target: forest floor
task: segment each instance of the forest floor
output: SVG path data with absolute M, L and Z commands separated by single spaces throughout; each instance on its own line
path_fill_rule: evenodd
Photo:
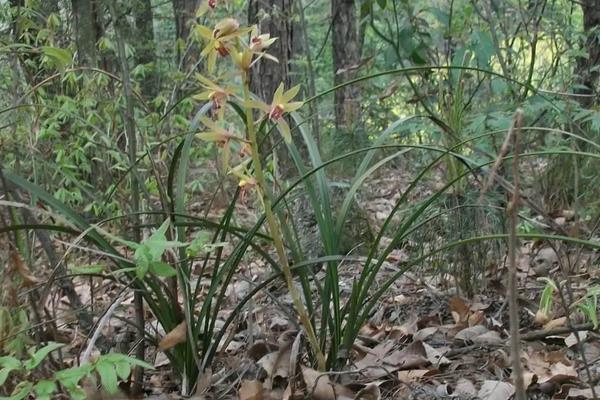
M 323 375 L 308 367 L 299 342 L 298 325 L 293 317 L 292 302 L 282 282 L 257 294 L 226 337 L 212 371 L 210 388 L 196 399 L 215 399 L 238 398 L 242 400 L 311 398 L 324 400 L 345 399 L 509 399 L 514 393 L 510 372 L 508 307 L 504 278 L 508 275 L 504 258 L 479 267 L 476 274 L 465 277 L 429 265 L 416 267 L 403 274 L 382 298 L 355 344 L 350 364 L 342 371 Z M 593 256 L 578 249 L 554 248 L 545 243 L 523 241 L 518 263 L 518 277 L 522 356 L 529 399 L 591 399 L 600 394 L 600 386 L 591 389 L 600 379 L 600 336 L 592 323 L 586 322 L 576 309 L 562 304 L 582 303 L 586 290 L 595 276 Z M 400 170 L 389 170 L 369 182 L 365 191 L 370 196 L 362 204 L 373 224 L 382 224 L 408 183 Z M 223 321 L 238 301 L 271 272 L 266 264 L 256 257 L 248 256 L 227 291 L 229 306 L 220 313 Z M 178 384 L 173 380 L 165 353 L 152 351 L 148 356 L 158 370 L 148 373 L 147 382 L 151 399 L 177 399 Z M 411 255 L 407 249 L 399 248 L 388 256 L 378 277 L 382 281 L 398 271 Z M 540 312 L 540 296 L 546 284 L 545 278 L 566 282 L 571 290 L 552 293 L 551 308 L 547 313 Z M 339 269 L 342 296 L 348 295 L 354 278 L 362 267 L 359 259 L 342 263 Z M 460 279 L 472 280 L 473 295 L 466 295 L 456 288 Z M 105 335 L 115 335 L 123 325 L 111 323 L 103 330 Z M 252 223 L 256 216 L 254 211 L 242 205 L 240 211 Z M 568 225 L 568 217 L 557 216 L 555 222 Z M 96 292 L 95 296 L 109 300 L 112 294 Z M 325 278 L 322 270 L 316 273 L 318 279 Z M 426 187 L 418 196 L 430 194 Z M 155 329 L 156 324 L 149 320 L 148 325 Z M 290 387 L 299 388 L 291 393 Z

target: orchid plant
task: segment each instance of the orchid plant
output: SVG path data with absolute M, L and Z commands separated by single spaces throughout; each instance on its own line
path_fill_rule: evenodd
M 256 27 L 241 27 L 238 21 L 232 18 L 225 18 L 218 22 L 212 29 L 206 26 L 196 26 L 196 33 L 205 41 L 201 55 L 206 57 L 206 69 L 211 78 L 200 75 L 196 76 L 202 91 L 195 98 L 212 102 L 213 119 L 205 118 L 201 120 L 206 129 L 196 134 L 201 140 L 213 142 L 220 148 L 222 165 L 226 172 L 237 179 L 242 192 L 242 199 L 253 193 L 257 195 L 265 214 L 267 226 L 277 253 L 279 263 L 296 312 L 299 318 L 319 368 L 324 370 L 326 360 L 320 347 L 308 312 L 295 285 L 282 238 L 283 234 L 280 223 L 272 209 L 272 202 L 259 151 L 257 136 L 258 127 L 264 123 L 274 123 L 287 144 L 292 140 L 291 131 L 285 117 L 288 113 L 298 110 L 304 103 L 300 101 L 293 101 L 300 89 L 299 85 L 286 90 L 282 82 L 278 87 L 269 103 L 258 100 L 250 92 L 250 71 L 259 59 L 267 59 L 277 63 L 277 59 L 265 52 L 276 40 L 268 34 L 261 34 Z M 239 104 L 245 114 L 245 132 L 240 134 L 232 124 L 226 121 L 225 106 L 229 101 Z M 218 60 L 228 61 L 235 66 L 236 73 L 241 79 L 241 89 L 221 81 L 233 81 L 231 75 L 221 79 L 213 77 Z

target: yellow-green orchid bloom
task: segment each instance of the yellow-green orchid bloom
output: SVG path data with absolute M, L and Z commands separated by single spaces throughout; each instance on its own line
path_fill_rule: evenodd
M 247 194 L 252 188 L 256 186 L 257 182 L 255 178 L 251 174 L 248 170 L 248 166 L 251 160 L 247 159 L 235 167 L 230 170 L 229 173 L 235 176 L 239 179 L 238 185 L 241 189 L 240 200 L 243 204 L 246 200 Z
M 196 74 L 196 78 L 204 90 L 198 94 L 194 96 L 195 99 L 200 100 L 210 100 L 213 104 L 213 110 L 217 111 L 219 115 L 219 119 L 223 119 L 223 109 L 222 107 L 230 97 L 235 95 L 235 88 L 230 86 L 222 87 L 200 74 Z
M 289 113 L 295 111 L 301 107 L 304 103 L 300 101 L 294 102 L 290 101 L 298 94 L 301 85 L 297 85 L 286 91 L 284 89 L 284 84 L 281 83 L 274 94 L 271 106 L 264 103 L 252 101 L 249 106 L 260 109 L 266 112 L 270 120 L 274 121 L 277 125 L 284 139 L 287 143 L 291 143 L 291 135 L 290 128 L 284 117 L 285 113 Z
M 196 136 L 202 140 L 216 143 L 216 145 L 222 148 L 222 157 L 224 170 L 229 169 L 229 161 L 231 152 L 230 143 L 232 140 L 244 143 L 248 143 L 248 141 L 242 138 L 232 129 L 226 129 L 214 122 L 210 119 L 202 116 L 201 121 L 208 130 L 199 132 Z
M 254 26 L 252 31 L 249 48 L 252 52 L 257 53 L 261 52 L 271 46 L 278 38 L 271 38 L 269 34 L 259 34 L 256 26 Z
M 195 28 L 198 35 L 208 42 L 200 54 L 207 57 L 207 68 L 208 72 L 212 72 L 215 68 L 217 53 L 221 56 L 226 56 L 230 54 L 231 50 L 236 48 L 235 39 L 250 32 L 252 28 L 240 28 L 238 21 L 232 18 L 225 18 L 216 24 L 213 30 L 205 26 L 199 25 Z
M 216 0 L 206 0 L 208 1 L 203 1 L 201 5 L 198 8 L 196 12 L 196 18 L 198 18 L 202 16 L 209 10 L 214 11 L 217 6 L 218 1 Z

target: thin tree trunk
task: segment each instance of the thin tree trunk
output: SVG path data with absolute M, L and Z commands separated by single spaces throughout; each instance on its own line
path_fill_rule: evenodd
M 129 161 L 132 167 L 131 176 L 131 208 L 133 227 L 133 241 L 137 243 L 141 241 L 140 217 L 139 212 L 141 211 L 140 192 L 136 165 L 137 151 L 137 138 L 134 115 L 134 103 L 131 78 L 125 51 L 125 46 L 122 34 L 123 30 L 120 17 L 115 10 L 113 0 L 109 0 L 110 13 L 113 19 L 117 42 L 117 52 L 121 67 L 123 87 L 126 106 L 124 116 L 125 129 L 128 141 L 128 151 Z M 138 346 L 136 349 L 136 358 L 143 361 L 145 357 L 145 324 L 144 315 L 143 294 L 137 289 L 134 294 L 134 307 L 137 331 L 137 336 Z M 142 394 L 143 390 L 143 369 L 140 367 L 135 367 L 134 380 L 132 387 L 132 395 L 136 396 Z
M 353 79 L 357 76 L 358 65 L 360 60 L 360 46 L 357 15 L 354 0 L 332 0 L 332 33 L 334 86 Z M 350 85 L 335 91 L 334 100 L 336 131 L 343 133 L 351 132 L 356 127 L 360 113 L 360 91 L 358 85 Z
M 95 0 L 71 0 L 74 22 L 74 32 L 79 64 L 94 67 L 98 65 L 98 54 L 96 50 L 96 41 L 98 36 L 97 27 Z
M 186 66 L 192 65 L 196 60 L 199 53 L 198 48 L 191 46 L 187 48 L 186 44 L 189 38 L 191 30 L 191 24 L 194 20 L 196 10 L 199 4 L 199 0 L 172 0 L 176 35 L 179 62 Z
M 136 60 L 137 64 L 146 65 L 146 74 L 142 83 L 142 91 L 144 95 L 151 97 L 157 94 L 155 67 L 157 66 L 151 64 L 156 62 L 155 53 L 155 46 L 153 24 L 153 17 L 151 0 L 137 0 L 133 7 L 133 14 L 135 22 L 135 36 Z
M 580 83 L 586 87 L 575 92 L 586 96 L 579 97 L 580 102 L 584 107 L 589 107 L 597 103 L 598 95 L 598 79 L 600 75 L 598 68 L 600 65 L 600 42 L 597 32 L 597 28 L 600 27 L 600 0 L 582 0 L 581 3 L 583 14 L 584 31 L 587 36 L 585 47 L 588 54 L 588 58 L 579 57 L 576 67 L 576 71 L 580 78 Z
M 297 0 L 296 3 L 298 9 L 298 13 L 300 17 L 300 21 L 298 25 L 300 28 L 300 32 L 302 39 L 302 46 L 307 65 L 306 72 L 308 76 L 308 97 L 312 97 L 316 94 L 315 73 L 309 43 L 307 25 L 305 18 L 303 0 Z M 318 108 L 318 99 L 308 104 L 311 115 L 312 125 L 312 130 L 317 144 L 320 148 L 320 132 Z

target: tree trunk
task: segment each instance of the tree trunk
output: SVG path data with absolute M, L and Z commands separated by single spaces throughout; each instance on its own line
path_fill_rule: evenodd
M 304 72 L 305 76 L 308 76 L 308 84 L 305 93 L 308 95 L 304 97 L 313 97 L 316 93 L 316 83 L 315 70 L 313 64 L 313 59 L 309 43 L 308 30 L 304 10 L 303 0 L 297 0 L 296 5 L 299 17 L 298 27 L 299 35 L 296 35 L 301 38 L 301 45 L 302 51 L 297 53 L 304 55 L 306 62 L 306 68 Z M 320 126 L 318 108 L 318 99 L 309 103 L 309 109 L 311 117 L 312 133 L 316 141 L 317 146 L 320 148 Z
M 360 59 L 360 45 L 357 16 L 354 0 L 332 0 L 332 38 L 333 54 L 334 86 L 353 79 L 357 76 L 357 69 Z M 360 112 L 360 91 L 358 85 L 352 85 L 336 90 L 334 97 L 335 116 L 336 130 L 341 133 L 351 132 L 356 126 Z
M 596 30 L 600 25 L 600 0 L 582 0 L 581 4 L 583 12 L 583 20 L 584 30 L 587 35 L 585 46 L 588 54 L 588 58 L 579 58 L 576 67 L 576 71 L 580 78 L 580 83 L 586 87 L 577 91 L 576 93 L 588 95 L 580 97 L 580 102 L 583 106 L 588 107 L 597 103 L 598 91 L 598 82 L 599 74 L 598 67 L 600 67 L 600 42 Z
M 74 22 L 74 28 L 75 40 L 78 53 L 78 60 L 80 65 L 89 66 L 94 67 L 98 65 L 98 54 L 96 48 L 96 41 L 98 37 L 96 13 L 96 5 L 94 0 L 71 0 Z
M 188 52 L 186 50 L 186 44 L 190 34 L 191 22 L 194 21 L 196 10 L 199 4 L 199 0 L 172 0 L 176 33 L 179 62 L 183 62 L 183 65 L 189 65 L 196 61 L 195 55 L 199 55 L 199 51 L 195 47 L 190 47 Z
M 278 86 L 283 82 L 287 90 L 291 86 L 290 69 L 289 63 L 293 55 L 293 31 L 292 26 L 293 0 L 250 0 L 248 6 L 248 21 L 250 25 L 257 25 L 260 33 L 268 33 L 277 39 L 267 51 L 270 54 L 278 59 L 278 63 L 264 58 L 257 62 L 252 68 L 250 76 L 251 84 L 251 91 L 269 104 Z M 276 148 L 278 171 L 281 178 L 290 177 L 294 169 L 285 145 L 281 144 Z M 274 135 L 271 144 L 277 143 L 278 135 Z
M 151 64 L 155 63 L 155 49 L 152 7 L 151 0 L 137 0 L 133 7 L 133 14 L 135 22 L 135 33 L 136 63 L 147 66 L 145 76 L 142 85 L 142 91 L 145 96 L 153 97 L 157 92 L 157 87 L 155 70 L 156 66 Z

